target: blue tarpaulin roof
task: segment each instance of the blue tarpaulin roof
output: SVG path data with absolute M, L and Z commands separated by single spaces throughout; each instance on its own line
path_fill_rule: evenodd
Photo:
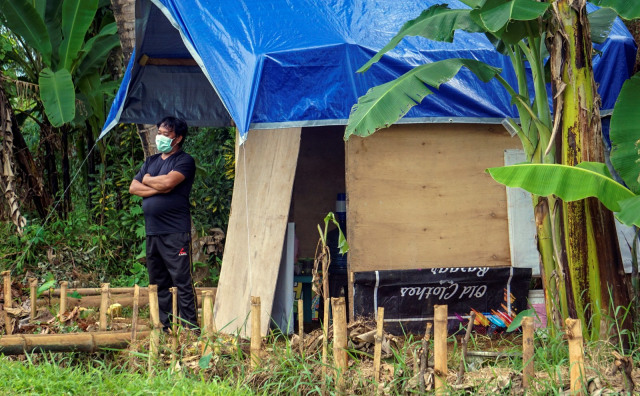
M 392 38 L 405 22 L 416 17 L 425 9 L 441 2 L 436 0 L 399 1 L 395 0 L 238 0 L 222 2 L 218 0 L 138 0 L 136 4 L 136 39 L 135 50 L 103 130 L 102 137 L 118 122 L 154 123 L 166 115 L 180 116 L 193 126 L 225 126 L 234 121 L 244 140 L 249 129 L 320 125 L 345 125 L 353 104 L 371 87 L 390 81 L 417 65 L 454 57 L 475 59 L 503 69 L 503 76 L 516 87 L 515 76 L 508 58 L 498 53 L 484 35 L 457 32 L 453 43 L 434 42 L 420 37 L 408 37 L 364 74 L 355 72 Z M 469 70 L 463 69 L 456 77 L 409 112 L 402 122 L 472 122 L 499 123 L 506 117 L 517 117 L 511 98 L 497 81 L 482 83 Z M 604 111 L 612 109 L 623 82 L 629 77 L 635 58 L 636 49 L 633 39 L 621 21 L 617 19 L 608 41 L 595 47 L 594 68 Z M 193 59 L 192 64 L 154 64 L 153 59 Z M 465 7 L 462 3 L 452 0 L 447 2 L 451 8 Z M 151 59 L 143 67 L 141 59 Z

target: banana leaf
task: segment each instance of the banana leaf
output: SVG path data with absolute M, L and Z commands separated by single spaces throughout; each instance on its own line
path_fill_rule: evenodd
M 46 115 L 53 126 L 58 127 L 73 120 L 75 116 L 75 90 L 70 72 L 66 69 L 61 69 L 54 73 L 51 69 L 46 68 L 41 71 L 39 78 L 39 82 L 41 98 L 44 105 Z
M 640 113 L 638 110 L 638 103 L 640 88 L 640 74 L 636 74 L 630 79 L 625 82 L 618 97 L 611 119 L 610 128 L 610 138 L 612 146 L 610 156 L 611 162 L 615 170 L 623 180 L 630 190 L 636 194 L 640 194 L 640 184 L 638 180 L 640 173 L 640 167 L 637 144 L 640 139 Z
M 633 226 L 640 227 L 640 196 L 635 196 L 635 197 L 620 201 L 621 211 L 616 213 L 616 217 L 624 224 L 628 226 Z
M 472 59 L 452 58 L 415 67 L 411 70 L 393 81 L 371 88 L 366 94 L 358 99 L 358 103 L 353 106 L 350 115 L 344 137 L 345 141 L 353 134 L 360 136 L 369 136 L 379 129 L 389 126 L 405 115 L 411 108 L 421 102 L 424 97 L 433 93 L 427 86 L 436 88 L 452 79 L 459 71 L 463 65 L 474 73 L 480 80 L 487 82 L 501 73 L 500 69 Z
M 61 67 L 71 70 L 72 64 L 84 42 L 84 39 L 96 13 L 98 5 L 98 0 L 65 0 L 63 4 L 62 13 L 62 32 L 64 38 L 59 49 L 59 57 Z
M 452 42 L 454 37 L 455 30 L 460 29 L 469 32 L 480 32 L 483 30 L 469 17 L 470 9 L 451 9 L 445 4 L 438 4 L 430 7 L 422 12 L 420 16 L 405 23 L 398 33 L 392 38 L 390 42 L 377 53 L 364 65 L 357 72 L 361 73 L 366 71 L 386 53 L 397 46 L 405 36 L 421 36 L 435 41 Z
M 44 19 L 49 35 L 52 48 L 59 48 L 62 41 L 62 32 L 61 28 L 62 20 L 62 1 L 47 1 L 45 15 Z M 52 64 L 57 65 L 59 64 L 58 52 L 52 52 Z
M 633 192 L 611 178 L 605 164 L 592 162 L 582 164 L 576 167 L 556 164 L 521 164 L 494 168 L 490 168 L 486 170 L 496 181 L 509 187 L 519 187 L 533 194 L 544 196 L 553 194 L 568 202 L 579 200 L 589 197 L 596 197 L 610 210 L 617 212 L 621 211 L 620 201 L 634 197 Z
M 527 21 L 534 20 L 543 15 L 549 7 L 549 3 L 543 3 L 533 0 L 513 0 L 486 10 L 480 10 L 480 17 L 486 28 L 491 32 L 497 32 L 504 28 L 511 20 L 522 21 Z
M 617 14 L 615 11 L 610 8 L 601 8 L 588 14 L 590 29 L 591 40 L 595 43 L 600 44 L 604 43 L 608 37 L 610 33 Z
M 45 65 L 51 66 L 52 48 L 47 29 L 42 18 L 32 4 L 29 2 L 17 0 L 0 0 L 0 12 L 3 16 L 7 27 L 14 33 L 23 38 L 27 45 L 36 50 L 40 55 Z
M 617 12 L 621 17 L 629 20 L 631 19 L 640 18 L 640 1 L 634 0 L 591 0 L 590 2 L 595 5 L 602 7 L 607 7 L 611 8 Z
M 119 37 L 115 34 L 108 36 L 97 36 L 96 40 L 92 44 L 91 48 L 88 53 L 84 54 L 81 59 L 76 72 L 76 75 L 79 79 L 100 69 L 106 62 L 111 51 L 120 45 Z

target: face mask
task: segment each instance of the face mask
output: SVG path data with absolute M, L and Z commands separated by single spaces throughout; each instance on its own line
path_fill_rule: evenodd
M 172 143 L 174 139 L 169 138 L 163 135 L 158 134 L 157 136 L 156 134 L 156 145 L 159 152 L 163 153 L 167 153 L 171 151 L 172 149 L 171 143 Z

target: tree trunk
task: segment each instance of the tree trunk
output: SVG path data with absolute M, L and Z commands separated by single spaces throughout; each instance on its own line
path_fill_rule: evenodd
M 124 64 L 127 65 L 134 49 L 135 45 L 135 0 L 111 0 L 112 9 L 115 17 L 118 28 L 118 34 L 120 39 L 124 60 Z M 155 136 L 157 133 L 156 125 L 138 124 L 136 125 L 141 142 L 145 159 L 149 156 L 157 153 L 155 142 Z
M 6 100 L 7 96 L 0 85 L 0 100 L 4 103 L 6 103 L 11 115 L 11 122 L 13 141 L 13 152 L 15 161 L 23 175 L 29 189 L 27 195 L 32 202 L 36 210 L 41 218 L 46 217 L 52 200 L 44 186 L 42 171 L 41 167 L 37 166 L 31 153 L 18 127 L 18 124 L 11 108 Z
M 71 210 L 71 199 L 70 186 L 71 182 L 70 173 L 69 154 L 68 143 L 69 136 L 68 135 L 68 127 L 64 126 L 62 129 L 62 166 L 63 188 L 63 195 L 62 216 L 66 219 Z
M 0 189 L 8 203 L 10 216 L 17 229 L 18 234 L 22 235 L 27 220 L 22 216 L 20 209 L 20 200 L 17 194 L 13 166 L 13 153 L 12 114 L 10 105 L 4 93 L 0 90 L 0 133 L 2 152 L 0 159 Z
M 44 146 L 44 157 L 41 163 L 44 163 L 46 172 L 46 181 L 47 189 L 53 198 L 57 197 L 59 189 L 58 178 L 58 173 L 55 158 L 55 134 L 52 129 L 52 126 L 48 124 L 43 124 L 41 127 L 41 136 L 40 141 Z
M 87 194 L 87 210 L 91 211 L 93 204 L 93 189 L 95 185 L 95 178 L 94 176 L 96 172 L 95 165 L 95 156 L 92 150 L 93 146 L 94 148 L 95 141 L 92 129 L 89 123 L 90 122 L 86 122 L 85 134 L 85 138 L 87 147 L 87 174 L 86 178 Z
M 133 51 L 135 43 L 135 0 L 111 0 L 111 6 L 117 26 L 124 59 L 125 67 L 128 63 Z
M 607 318 L 615 318 L 615 309 L 619 306 L 627 307 L 630 301 L 617 241 L 617 236 L 612 214 L 593 197 L 582 201 L 563 203 L 558 219 L 559 238 L 562 244 L 561 268 L 570 291 L 567 297 L 569 301 L 569 316 L 581 319 L 585 325 L 585 336 L 593 340 L 605 335 L 608 328 L 606 324 Z M 552 6 L 554 15 L 549 34 L 552 84 L 554 88 L 554 111 L 555 123 L 560 129 L 555 137 L 559 163 L 572 166 L 584 161 L 604 162 L 600 115 L 599 110 L 600 102 L 593 76 L 591 53 L 592 49 L 586 9 L 586 0 L 557 0 Z M 625 323 L 620 327 L 629 328 L 630 323 Z

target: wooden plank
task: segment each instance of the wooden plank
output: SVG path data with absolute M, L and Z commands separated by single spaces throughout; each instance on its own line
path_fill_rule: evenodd
M 349 203 L 348 208 L 349 271 L 359 271 L 448 267 L 510 266 L 506 196 L 505 187 L 492 180 L 484 171 L 488 167 L 503 166 L 504 149 L 519 147 L 519 140 L 511 138 L 502 126 L 466 124 L 397 125 L 366 138 L 352 138 L 347 142 L 346 179 Z
M 233 333 L 238 329 L 244 337 L 251 327 L 250 308 L 250 296 L 259 296 L 263 307 L 261 314 L 261 333 L 266 335 L 269 324 L 290 206 L 293 182 L 297 163 L 301 132 L 300 127 L 274 130 L 250 130 L 247 141 L 238 150 L 232 205 L 223 260 L 214 309 L 216 327 L 223 333 Z

